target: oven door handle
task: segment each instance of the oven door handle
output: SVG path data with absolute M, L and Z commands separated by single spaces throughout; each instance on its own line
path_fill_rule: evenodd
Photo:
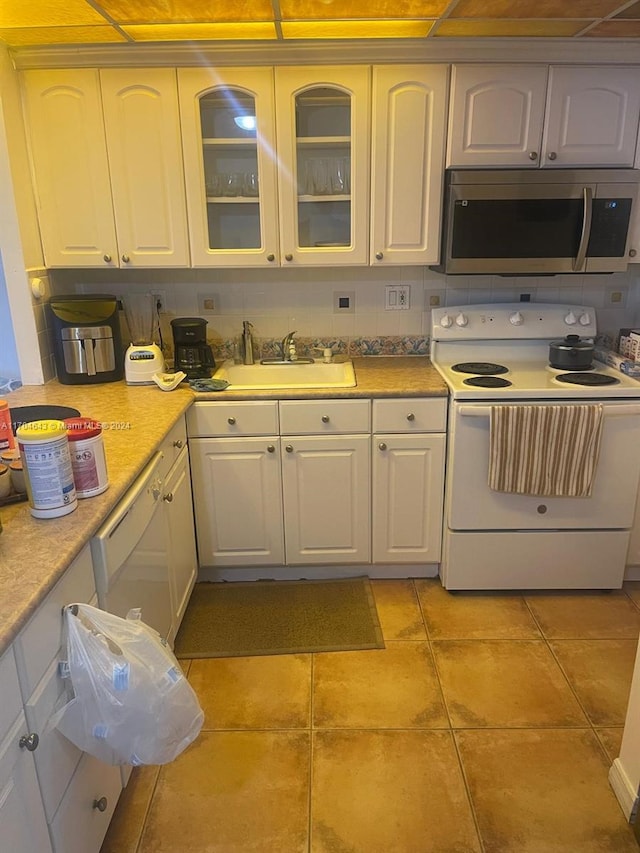
M 603 409 L 604 416 L 608 417 L 631 416 L 640 417 L 640 405 L 626 405 L 608 406 Z M 488 418 L 491 414 L 491 406 L 480 406 L 463 405 L 459 407 L 459 414 L 464 417 Z
M 583 271 L 591 228 L 593 200 L 593 192 L 591 187 L 585 186 L 583 189 L 583 220 L 580 241 L 576 257 L 573 266 L 573 271 L 578 272 Z

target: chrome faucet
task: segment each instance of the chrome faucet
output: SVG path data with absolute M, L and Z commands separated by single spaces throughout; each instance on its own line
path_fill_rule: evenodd
M 281 343 L 282 353 L 282 361 L 296 361 L 298 357 L 296 351 L 294 339 L 295 331 L 293 331 L 288 333 L 283 339 Z

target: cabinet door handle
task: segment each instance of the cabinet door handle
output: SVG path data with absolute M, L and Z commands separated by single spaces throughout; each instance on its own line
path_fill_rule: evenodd
M 178 439 L 173 442 L 173 447 L 180 449 L 184 446 L 184 442 L 182 440 Z
M 122 261 L 125 263 L 129 263 L 130 262 L 130 258 L 128 255 L 124 254 L 120 257 L 122 257 Z
M 104 254 L 103 257 L 104 262 L 106 263 L 110 263 L 112 260 L 112 259 L 111 255 L 107 254 Z
M 533 161 L 537 160 L 538 156 L 538 153 L 535 151 L 530 151 L 528 157 L 529 155 L 529 159 Z
M 321 421 L 324 423 L 329 423 L 330 419 L 330 417 L 326 414 L 321 417 Z
M 287 445 L 286 444 L 285 449 L 287 453 L 291 453 L 293 452 L 293 448 L 292 445 Z
M 285 254 L 285 260 L 289 262 L 291 262 L 293 259 L 293 255 L 289 253 Z
M 387 444 L 384 442 L 380 442 L 378 446 L 381 451 L 385 451 L 387 448 Z
M 97 810 L 101 812 L 105 812 L 108 806 L 108 802 L 107 798 L 103 796 L 103 797 L 93 800 L 92 808 Z
M 548 159 L 552 161 L 556 160 L 557 158 L 557 153 L 552 151 L 548 155 Z
M 228 424 L 233 425 L 237 422 L 236 421 L 235 417 L 229 417 L 227 420 Z
M 415 420 L 415 414 L 413 413 L 409 413 L 408 415 L 407 413 L 406 419 L 411 422 Z
M 378 260 L 382 260 L 383 258 L 383 252 L 378 251 L 377 253 L 376 251 L 375 258 Z
M 173 493 L 169 492 L 163 496 L 163 501 L 170 503 L 173 501 Z
M 22 749 L 26 749 L 31 752 L 35 751 L 39 744 L 39 737 L 37 733 L 32 733 L 22 736 L 19 740 L 19 747 Z
M 272 263 L 275 259 L 275 255 L 273 253 L 269 253 L 267 256 L 267 260 Z

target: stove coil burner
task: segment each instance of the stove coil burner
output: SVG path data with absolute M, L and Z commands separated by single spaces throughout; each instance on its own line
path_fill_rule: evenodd
M 484 375 L 482 376 L 474 376 L 463 380 L 463 384 L 476 387 L 487 388 L 499 388 L 511 386 L 511 382 L 498 376 L 488 375 Z
M 580 372 L 563 373 L 555 377 L 557 380 L 564 383 L 585 386 L 603 386 L 619 384 L 619 380 L 617 378 L 604 374 Z
M 493 375 L 502 374 L 508 372 L 508 368 L 502 365 L 485 362 L 466 362 L 453 365 L 451 369 L 456 372 L 483 375 Z

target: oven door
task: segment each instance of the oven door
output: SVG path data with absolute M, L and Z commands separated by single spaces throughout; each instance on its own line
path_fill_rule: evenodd
M 640 474 L 640 455 L 638 451 L 638 437 L 640 433 L 640 403 L 604 402 L 604 423 L 592 497 L 584 498 L 531 496 L 493 491 L 488 485 L 490 418 L 490 406 L 486 403 L 463 403 L 455 401 L 451 409 L 449 456 L 447 470 L 447 525 L 450 530 L 462 531 L 485 530 L 553 530 L 629 529 L 632 524 Z

